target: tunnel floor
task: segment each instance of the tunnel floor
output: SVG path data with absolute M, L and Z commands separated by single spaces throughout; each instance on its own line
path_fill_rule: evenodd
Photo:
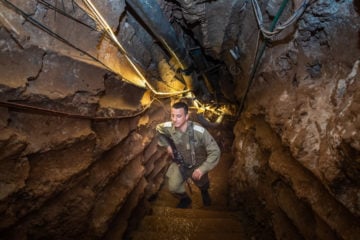
M 178 240 L 217 239 L 257 239 L 254 236 L 258 230 L 253 222 L 243 210 L 231 211 L 228 206 L 228 192 L 229 188 L 227 182 L 228 172 L 233 160 L 232 154 L 227 153 L 223 153 L 218 166 L 209 173 L 211 186 L 209 191 L 212 199 L 212 205 L 207 207 L 203 206 L 200 191 L 192 182 L 190 185 L 191 189 L 187 188 L 188 193 L 192 199 L 192 205 L 186 209 L 179 209 L 175 208 L 179 200 L 172 196 L 168 190 L 166 185 L 162 186 L 157 197 L 152 203 L 150 214 L 144 217 L 137 230 L 131 233 L 129 239 L 134 240 L 146 239 L 147 240 L 155 239 L 160 240 L 165 239 Z M 260 239 L 273 239 L 265 237 Z

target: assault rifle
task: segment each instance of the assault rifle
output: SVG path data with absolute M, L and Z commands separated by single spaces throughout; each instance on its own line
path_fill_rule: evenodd
M 173 155 L 173 161 L 179 165 L 179 169 L 182 176 L 188 187 L 191 194 L 192 194 L 192 189 L 190 183 L 187 179 L 184 168 L 185 168 L 185 163 L 184 159 L 182 155 L 177 149 L 175 144 L 173 140 L 169 137 L 164 134 L 160 134 L 168 143 L 172 149 Z
M 162 137 L 164 137 L 170 146 L 172 150 L 173 154 L 173 161 L 181 166 L 184 166 L 185 164 L 185 163 L 184 159 L 182 155 L 177 149 L 173 140 L 169 137 L 164 134 L 161 134 Z

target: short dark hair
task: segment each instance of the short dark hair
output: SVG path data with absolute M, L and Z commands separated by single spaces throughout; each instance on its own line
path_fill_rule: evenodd
M 184 110 L 185 115 L 189 114 L 188 113 L 188 105 L 186 103 L 182 102 L 177 102 L 173 104 L 172 107 L 173 108 L 178 109 L 183 108 Z

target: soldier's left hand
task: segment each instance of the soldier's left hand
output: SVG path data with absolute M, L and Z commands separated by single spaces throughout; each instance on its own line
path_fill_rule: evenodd
M 200 180 L 203 175 L 202 171 L 199 169 L 197 169 L 193 172 L 192 177 L 194 180 Z

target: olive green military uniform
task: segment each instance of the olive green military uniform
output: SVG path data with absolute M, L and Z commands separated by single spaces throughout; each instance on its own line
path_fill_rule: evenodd
M 196 122 L 188 121 L 187 129 L 184 133 L 176 129 L 171 122 L 162 123 L 157 125 L 156 129 L 159 135 L 159 145 L 165 147 L 169 146 L 169 144 L 161 134 L 168 136 L 174 141 L 177 150 L 182 154 L 185 163 L 183 167 L 183 171 L 184 179 L 180 171 L 179 164 L 172 162 L 166 174 L 169 179 L 168 183 L 169 185 L 169 190 L 174 193 L 185 193 L 185 185 L 184 183 L 187 178 L 191 177 L 193 171 L 199 168 L 203 174 L 202 178 L 198 181 L 193 179 L 194 183 L 202 190 L 207 190 L 209 186 L 208 172 L 214 168 L 219 162 L 221 152 L 217 143 L 208 131 Z M 195 154 L 195 159 L 192 158 L 190 141 L 192 132 L 193 130 L 193 146 Z

